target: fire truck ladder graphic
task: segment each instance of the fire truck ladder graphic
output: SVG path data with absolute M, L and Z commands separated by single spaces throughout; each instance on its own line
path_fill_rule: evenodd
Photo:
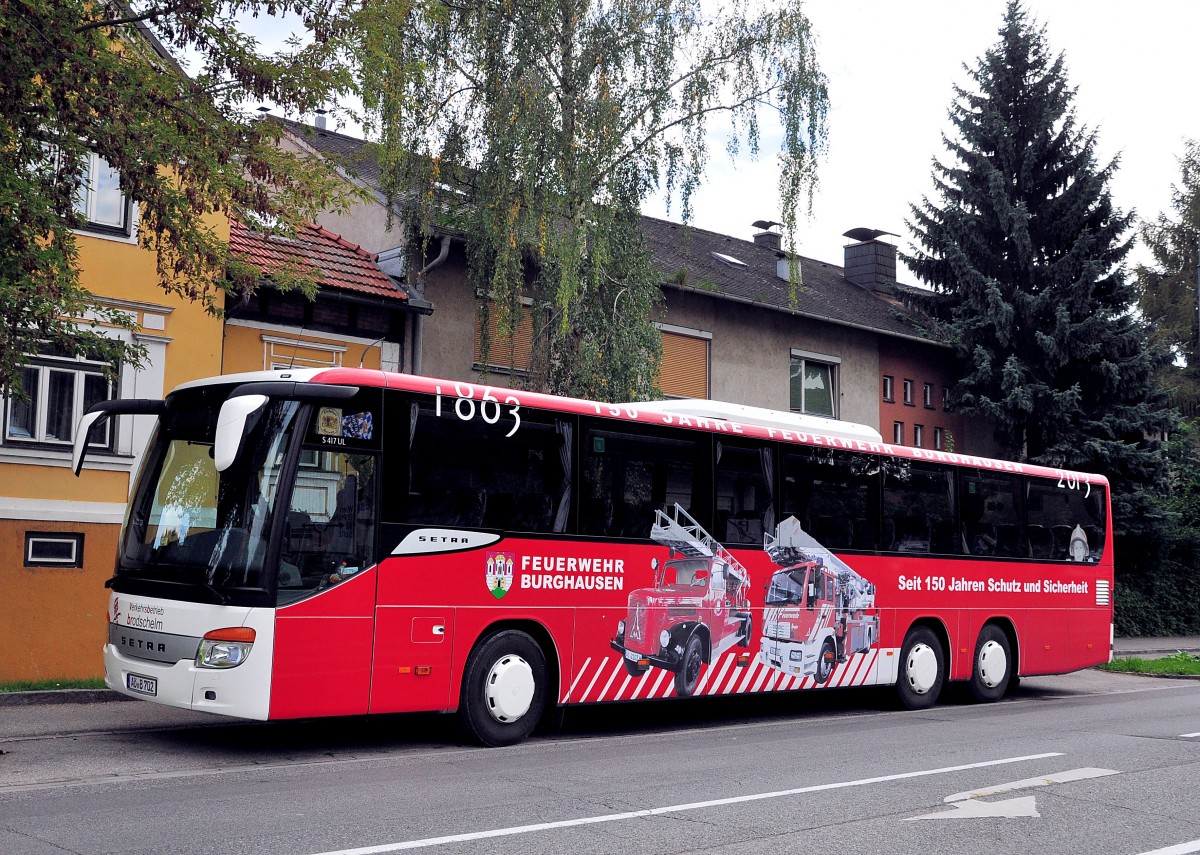
M 662 510 L 656 510 L 656 519 L 651 531 L 651 539 L 689 558 L 709 558 L 716 557 L 730 568 L 730 572 L 745 583 L 749 581 L 749 574 L 742 564 L 717 541 L 676 502 L 674 509 L 674 519 Z

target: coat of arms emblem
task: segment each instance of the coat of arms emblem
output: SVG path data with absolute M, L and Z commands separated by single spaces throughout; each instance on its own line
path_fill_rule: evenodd
M 488 552 L 486 556 L 486 582 L 489 590 L 496 599 L 500 599 L 511 589 L 514 573 L 514 554 L 501 552 Z

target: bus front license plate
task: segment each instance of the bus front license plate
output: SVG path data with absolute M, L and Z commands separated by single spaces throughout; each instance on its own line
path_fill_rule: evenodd
M 150 696 L 157 696 L 157 678 L 146 677 L 130 673 L 127 676 L 127 687 L 134 692 Z
M 632 661 L 636 662 L 641 658 L 641 654 L 630 650 L 626 650 L 624 655 L 626 659 Z

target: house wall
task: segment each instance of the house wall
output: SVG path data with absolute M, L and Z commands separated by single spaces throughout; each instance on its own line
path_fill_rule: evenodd
M 114 568 L 117 540 L 132 477 L 154 420 L 124 415 L 117 422 L 117 455 L 91 455 L 78 479 L 70 472 L 70 449 L 62 445 L 24 448 L 7 443 L 0 447 L 0 601 L 6 604 L 4 620 L 0 620 L 0 681 L 102 677 L 102 647 L 106 637 L 107 581 Z M 78 236 L 80 282 L 101 303 L 129 312 L 138 325 L 133 332 L 113 330 L 112 334 L 147 347 L 146 365 L 136 370 L 127 366 L 119 372 L 118 395 L 124 398 L 160 398 L 178 383 L 220 372 L 221 323 L 200 305 L 165 293 L 158 285 L 154 257 L 131 241 L 111 240 L 82 234 Z M 31 532 L 59 535 L 83 534 L 82 567 L 25 566 L 26 535 Z M 212 222 L 219 231 L 224 221 Z
M 879 376 L 874 388 L 874 400 L 878 408 L 880 431 L 886 440 L 892 440 L 894 422 L 903 422 L 905 430 L 905 445 L 913 445 L 913 425 L 924 425 L 925 436 L 921 447 L 933 448 L 934 428 L 940 427 L 947 431 L 947 442 L 944 450 L 989 457 L 1004 456 L 993 440 L 990 426 L 979 419 L 969 419 L 943 409 L 943 391 L 955 382 L 954 365 L 949 349 L 913 342 L 891 340 L 880 343 Z M 894 401 L 883 400 L 883 375 L 894 377 Z M 903 398 L 903 382 L 907 378 L 914 383 L 914 399 L 912 405 L 905 405 Z M 923 387 L 926 382 L 934 385 L 933 408 L 925 408 L 923 400 Z
M 873 393 L 879 376 L 878 337 L 869 332 L 815 322 L 805 318 L 695 293 L 669 289 L 661 322 L 713 334 L 710 347 L 710 398 L 786 411 L 789 407 L 790 352 L 794 349 L 838 359 L 838 418 L 878 428 L 879 413 Z

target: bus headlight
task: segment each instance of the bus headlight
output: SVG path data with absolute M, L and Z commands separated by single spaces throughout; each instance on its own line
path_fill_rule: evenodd
M 624 620 L 620 620 L 617 625 L 617 634 L 621 636 L 625 636 L 625 628 L 626 628 Z
M 660 634 L 660 647 L 665 649 L 669 646 L 671 637 L 669 630 L 663 630 Z
M 798 662 L 802 660 L 802 650 L 792 650 L 789 655 L 789 659 L 794 662 Z
M 198 648 L 196 658 L 196 666 L 200 668 L 209 668 L 220 669 L 237 667 L 245 661 L 251 651 L 256 635 L 255 630 L 247 627 L 230 627 L 211 631 L 205 634 Z

